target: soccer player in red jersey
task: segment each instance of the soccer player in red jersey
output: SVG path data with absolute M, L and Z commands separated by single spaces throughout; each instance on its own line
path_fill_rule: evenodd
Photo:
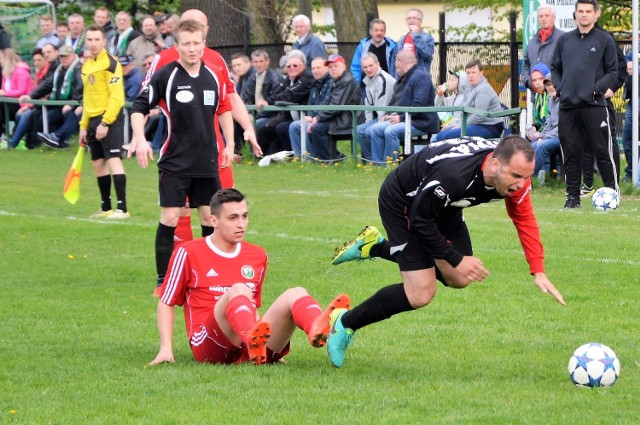
M 243 240 L 248 226 L 248 208 L 243 194 L 235 189 L 222 189 L 213 196 L 210 205 L 210 221 L 215 230 L 212 235 L 185 243 L 174 252 L 166 277 L 160 289 L 160 298 L 157 310 L 157 319 L 160 337 L 160 350 L 150 365 L 174 361 L 172 340 L 176 305 L 183 306 L 186 328 L 195 361 L 222 364 L 250 362 L 256 364 L 277 362 L 289 352 L 290 339 L 297 326 L 306 333 L 312 346 L 324 347 L 329 331 L 329 314 L 337 308 L 349 308 L 349 297 L 344 294 L 338 295 L 324 312 L 314 298 L 302 287 L 288 289 L 275 300 L 261 318 L 256 309 L 262 305 L 262 294 L 267 264 L 267 254 L 263 248 Z

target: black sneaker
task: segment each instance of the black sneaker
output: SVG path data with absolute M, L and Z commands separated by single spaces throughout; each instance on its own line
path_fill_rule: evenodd
M 67 146 L 65 143 L 61 143 L 58 137 L 53 133 L 49 133 L 37 132 L 36 134 L 38 139 L 43 143 L 48 146 L 57 149 L 61 149 Z
M 578 197 L 573 196 L 569 195 L 571 196 L 567 196 L 567 199 L 564 208 L 569 209 L 571 209 L 580 208 L 581 206 L 580 198 Z

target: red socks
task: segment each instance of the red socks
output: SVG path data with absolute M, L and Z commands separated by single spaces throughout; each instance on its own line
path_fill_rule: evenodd
M 308 334 L 315 319 L 323 313 L 323 310 L 316 300 L 311 295 L 306 295 L 295 301 L 292 307 L 292 316 L 295 324 L 306 333 Z
M 191 225 L 191 216 L 180 216 L 178 222 L 174 235 L 174 250 L 178 248 L 182 243 L 193 240 L 193 235 Z
M 228 322 L 235 333 L 245 339 L 248 333 L 256 323 L 256 310 L 249 298 L 243 295 L 232 298 L 227 304 L 225 314 Z

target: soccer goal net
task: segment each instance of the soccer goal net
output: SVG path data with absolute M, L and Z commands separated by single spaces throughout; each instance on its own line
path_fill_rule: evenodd
M 0 0 L 0 22 L 9 36 L 11 41 L 11 48 L 18 53 L 23 60 L 29 63 L 31 62 L 31 53 L 35 47 L 36 42 L 41 36 L 39 25 L 39 19 L 41 15 L 49 14 L 55 17 L 55 8 L 52 2 L 44 0 L 30 1 L 22 1 Z

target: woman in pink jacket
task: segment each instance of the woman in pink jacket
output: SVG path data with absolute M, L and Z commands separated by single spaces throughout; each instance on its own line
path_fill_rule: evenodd
M 29 65 L 21 60 L 17 54 L 12 49 L 6 49 L 0 55 L 0 63 L 2 67 L 2 82 L 0 92 L 0 96 L 12 97 L 17 98 L 24 94 L 30 94 L 33 88 L 33 81 L 31 77 Z M 0 108 L 0 133 L 6 134 L 5 123 L 5 109 L 3 105 Z M 16 103 L 10 103 L 8 108 L 9 112 L 9 119 L 14 120 L 20 105 Z

